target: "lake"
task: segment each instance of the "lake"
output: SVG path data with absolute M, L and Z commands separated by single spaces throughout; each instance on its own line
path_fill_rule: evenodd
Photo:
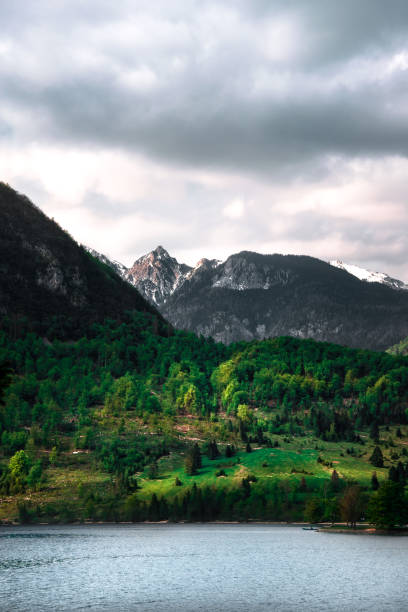
M 0 611 L 92 610 L 123 611 L 258 611 L 346 610 L 395 611 L 408 609 L 408 537 L 366 536 L 328 534 L 304 531 L 298 526 L 252 525 L 117 525 L 0 527 Z

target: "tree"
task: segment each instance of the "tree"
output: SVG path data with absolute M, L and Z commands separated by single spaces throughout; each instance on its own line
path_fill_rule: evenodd
M 207 446 L 207 455 L 210 460 L 213 460 L 220 456 L 220 454 L 217 445 L 215 441 L 210 441 Z
M 393 529 L 397 526 L 402 526 L 408 521 L 407 508 L 407 501 L 404 495 L 404 489 L 399 483 L 388 480 L 383 483 L 378 490 L 373 494 L 368 507 L 368 517 L 370 521 L 377 528 Z
M 304 515 L 305 521 L 311 523 L 315 523 L 320 521 L 322 517 L 322 508 L 320 500 L 317 498 L 312 498 L 307 500 L 305 508 Z
M 306 481 L 304 476 L 303 475 L 299 484 L 299 491 L 301 491 L 303 493 L 307 492 L 308 489 Z
M 379 440 L 379 427 L 377 422 L 375 421 L 373 421 L 372 426 L 371 424 L 369 435 L 371 439 L 375 442 L 378 442 Z
M 383 467 L 384 463 L 383 455 L 381 450 L 379 446 L 376 446 L 370 458 L 371 459 L 369 459 L 373 466 L 379 468 Z
M 189 448 L 186 455 L 185 464 L 185 470 L 188 475 L 195 475 L 198 469 L 200 469 L 202 465 L 201 458 L 201 453 L 199 447 L 196 442 L 192 447 Z
M 337 497 L 332 497 L 325 500 L 324 507 L 324 520 L 330 521 L 332 524 L 338 519 L 339 515 L 339 503 Z
M 235 451 L 234 447 L 228 444 L 226 447 L 225 452 L 225 456 L 226 458 L 230 458 L 234 455 Z
M 399 461 L 397 465 L 398 481 L 402 486 L 405 486 L 406 482 L 406 478 L 405 469 L 401 461 Z
M 373 491 L 379 490 L 378 489 L 380 485 L 379 484 L 379 483 L 376 472 L 373 472 L 373 474 L 371 480 L 371 486 Z
M 27 483 L 30 488 L 34 488 L 35 489 L 42 479 L 42 464 L 41 460 L 37 460 L 31 468 L 28 474 L 27 479 Z
M 331 476 L 331 487 L 333 491 L 338 491 L 341 485 L 340 478 L 336 470 L 334 469 Z
M 192 452 L 193 451 L 188 451 L 185 459 L 184 463 L 186 474 L 192 476 L 198 473 L 194 463 L 194 458 Z
M 391 481 L 398 483 L 399 481 L 398 475 L 398 471 L 396 467 L 395 466 L 391 466 L 388 473 L 388 479 Z
M 193 447 L 193 456 L 196 469 L 200 469 L 202 466 L 202 462 L 200 449 L 197 443 L 195 443 Z
M 20 450 L 15 453 L 11 458 L 9 462 L 9 468 L 12 478 L 16 479 L 24 476 L 28 473 L 29 467 L 29 460 L 27 455 L 24 450 Z
M 57 461 L 58 453 L 56 446 L 53 446 L 50 453 L 49 457 L 49 461 L 51 465 L 55 465 L 56 461 Z
M 24 450 L 17 451 L 11 458 L 8 465 L 10 481 L 11 491 L 13 493 L 24 492 L 26 485 L 26 478 L 29 470 L 30 464 L 29 459 L 27 455 Z
M 364 502 L 361 489 L 358 485 L 351 485 L 346 490 L 340 502 L 340 513 L 342 520 L 346 522 L 348 527 L 356 528 L 356 523 L 361 517 L 362 511 L 363 513 Z
M 153 480 L 157 478 L 159 473 L 158 466 L 157 462 L 156 461 L 152 463 L 151 463 L 148 468 L 148 474 L 147 472 L 148 478 L 149 480 Z

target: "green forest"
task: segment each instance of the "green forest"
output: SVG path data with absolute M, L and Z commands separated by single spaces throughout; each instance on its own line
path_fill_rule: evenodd
M 153 313 L 129 312 L 119 321 L 110 318 L 89 326 L 87 334 L 76 340 L 52 339 L 20 319 L 18 326 L 4 319 L 0 336 L 1 389 L 0 424 L 0 519 L 5 522 L 134 521 L 223 521 L 248 520 L 330 522 L 343 521 L 353 526 L 363 518 L 380 527 L 393 527 L 407 523 L 405 489 L 408 472 L 408 358 L 287 337 L 227 346 L 171 328 Z

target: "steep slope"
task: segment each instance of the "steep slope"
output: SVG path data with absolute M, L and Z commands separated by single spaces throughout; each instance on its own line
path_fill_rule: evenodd
M 361 280 L 368 282 L 374 283 L 374 282 L 386 285 L 394 289 L 399 289 L 408 290 L 408 284 L 400 280 L 393 278 L 386 274 L 381 272 L 374 272 L 360 267 L 353 264 L 346 263 L 340 260 L 333 260 L 328 263 L 333 266 L 346 271 Z
M 226 343 L 284 335 L 328 341 L 355 347 L 383 350 L 408 335 L 408 292 L 396 291 L 384 285 L 362 282 L 348 273 L 317 259 L 300 256 L 264 255 L 248 252 L 243 252 L 232 256 L 215 268 L 201 267 L 161 306 L 161 311 L 167 319 L 177 327 L 188 329 Z
M 105 255 L 100 253 L 93 249 L 84 245 L 82 245 L 86 250 L 89 253 L 95 258 L 99 260 L 103 263 L 111 268 L 121 277 L 125 279 L 128 270 L 125 265 L 115 260 L 112 260 Z
M 19 325 L 22 319 L 28 319 L 32 327 L 52 335 L 72 337 L 84 331 L 90 323 L 102 320 L 107 317 L 119 319 L 125 311 L 141 311 L 146 313 L 157 314 L 154 308 L 133 288 L 108 267 L 93 257 L 54 222 L 45 215 L 24 196 L 19 194 L 4 183 L 0 183 L 0 316 L 8 319 L 8 325 Z

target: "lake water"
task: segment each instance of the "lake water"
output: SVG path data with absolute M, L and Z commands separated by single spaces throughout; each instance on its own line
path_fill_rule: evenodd
M 100 526 L 0 527 L 0 611 L 98 610 L 113 611 L 224 611 L 338 611 L 391 611 L 408 610 L 408 537 L 355 536 L 307 532 L 296 526 L 240 525 L 106 525 Z

